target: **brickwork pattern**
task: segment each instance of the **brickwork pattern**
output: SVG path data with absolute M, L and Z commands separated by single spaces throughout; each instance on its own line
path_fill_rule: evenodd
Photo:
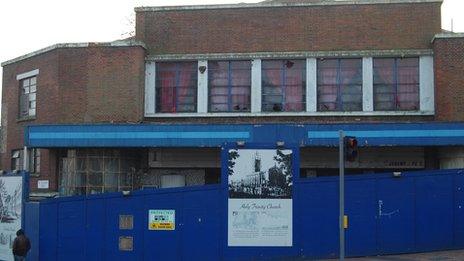
M 434 59 L 435 81 L 436 120 L 441 121 L 464 121 L 464 108 L 463 104 L 464 100 L 464 38 L 452 38 L 440 39 L 441 38 L 434 40 Z
M 329 6 L 258 8 L 200 10 L 178 10 L 158 12 L 136 12 L 136 38 L 146 43 L 150 54 L 240 53 L 257 52 L 321 51 L 344 50 L 380 50 L 403 49 L 424 49 L 431 48 L 430 42 L 434 35 L 440 32 L 440 3 L 422 3 L 416 4 L 341 5 Z
M 2 160 L 2 167 L 6 170 L 11 170 L 11 150 L 24 148 L 24 128 L 29 125 L 40 124 L 47 124 L 121 122 L 140 122 L 143 118 L 144 59 L 146 51 L 140 47 L 101 47 L 95 46 L 86 48 L 66 48 L 58 49 L 18 62 L 4 66 L 3 76 L 2 124 L 6 138 L 1 156 Z M 18 119 L 19 83 L 16 79 L 16 75 L 36 69 L 40 69 L 37 78 L 37 113 L 34 119 Z M 57 190 L 57 170 L 56 152 L 41 149 L 41 170 L 40 177 L 31 177 L 31 191 L 36 189 L 38 179 L 50 179 L 50 190 Z

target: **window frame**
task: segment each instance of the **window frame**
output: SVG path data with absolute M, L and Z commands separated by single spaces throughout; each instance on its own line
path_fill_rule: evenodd
M 364 92 L 363 83 L 363 65 L 362 58 L 321 58 L 317 59 L 316 79 L 317 105 L 317 112 L 363 112 L 363 96 Z M 343 70 L 342 63 L 343 60 L 357 60 L 361 68 L 353 67 L 350 68 L 357 68 L 360 73 L 360 83 L 356 84 L 353 83 L 345 84 L 342 81 L 342 76 L 345 71 Z M 320 67 L 319 63 L 323 61 L 328 61 L 330 60 L 336 61 L 336 65 L 335 69 L 336 71 L 335 80 L 335 84 L 325 84 L 320 83 L 320 76 L 319 78 L 320 71 Z M 352 95 L 359 95 L 360 97 L 359 102 L 350 102 L 353 104 L 359 104 L 360 105 L 358 110 L 352 110 L 344 109 L 346 103 L 343 102 L 343 96 L 347 94 L 343 93 L 342 87 L 346 87 L 347 86 L 360 86 L 361 90 L 360 94 L 349 94 Z M 323 87 L 327 87 L 330 86 L 336 86 L 337 90 L 336 97 L 336 105 L 334 109 L 321 110 L 322 103 L 320 98 Z
M 38 82 L 37 84 L 38 79 L 37 74 L 29 77 L 18 79 L 19 83 L 18 114 L 18 118 L 22 119 L 27 118 L 35 118 L 37 114 L 37 88 Z M 24 111 L 23 113 L 23 107 L 27 107 L 27 113 Z M 28 84 L 26 86 L 25 84 L 27 80 Z M 30 106 L 33 102 L 34 106 Z M 32 80 L 35 82 L 32 84 Z M 34 89 L 34 91 L 30 90 Z
M 306 59 L 263 59 L 261 62 L 261 80 L 261 94 L 260 92 L 261 100 L 261 109 L 260 113 L 271 114 L 275 114 L 290 113 L 295 114 L 302 113 L 306 112 L 306 107 L 307 99 L 306 94 L 308 86 L 307 79 L 307 68 Z M 286 93 L 287 88 L 289 85 L 287 82 L 287 76 L 288 72 L 293 66 L 296 61 L 302 62 L 302 68 L 298 68 L 301 72 L 301 88 L 302 86 L 301 95 L 301 110 L 285 110 L 286 105 L 291 104 L 299 104 L 294 102 L 287 102 Z M 280 94 L 270 94 L 265 92 L 266 87 L 271 88 L 265 84 L 265 70 L 273 71 L 272 70 L 280 70 L 280 80 L 279 84 L 276 89 L 280 89 Z M 280 104 L 280 108 L 275 108 L 276 102 L 271 110 L 266 110 L 266 105 L 269 105 L 265 98 L 267 96 L 281 96 L 282 100 Z M 280 62 L 281 64 L 280 68 L 266 68 L 262 65 L 267 62 Z
M 208 82 L 207 86 L 208 90 L 208 113 L 251 113 L 251 105 L 252 101 L 251 96 L 252 74 L 252 60 L 209 60 L 207 68 L 208 68 Z M 220 70 L 211 70 L 211 62 L 222 62 L 227 63 L 227 85 L 217 85 L 213 87 L 211 83 L 212 79 L 213 71 L 222 71 Z M 238 62 L 245 62 L 249 63 L 249 85 L 233 85 L 233 71 L 244 71 L 247 69 L 241 68 L 234 69 L 232 64 Z M 232 90 L 234 87 L 245 88 L 249 89 L 247 94 L 241 94 L 242 97 L 248 95 L 248 99 L 246 105 L 248 106 L 246 110 L 234 110 L 234 105 L 232 101 L 232 97 L 233 95 Z M 227 105 L 227 110 L 222 110 L 216 111 L 211 108 L 213 104 L 211 97 L 214 96 L 227 96 L 227 103 L 213 103 L 218 104 Z M 227 94 L 219 95 L 212 95 L 211 90 L 214 88 L 227 88 Z M 244 105 L 242 102 L 240 105 Z
M 373 110 L 376 112 L 387 112 L 391 111 L 404 112 L 421 112 L 420 105 L 421 101 L 420 92 L 420 83 L 421 85 L 420 76 L 420 57 L 374 57 L 372 66 L 373 88 L 373 95 L 372 99 L 373 103 Z M 404 59 L 416 59 L 417 69 L 417 73 L 416 77 L 418 82 L 405 84 L 400 82 L 399 78 L 399 68 L 403 66 L 398 66 L 398 61 Z M 382 84 L 376 83 L 376 71 L 375 60 L 385 60 L 388 59 L 393 59 L 393 64 L 392 68 L 393 70 L 393 84 L 380 83 Z M 416 109 L 408 109 L 400 108 L 398 99 L 398 95 L 405 92 L 398 92 L 400 85 L 415 85 L 416 92 L 414 92 L 415 96 L 417 93 L 417 104 L 415 104 Z M 394 101 L 389 101 L 394 104 L 393 109 L 378 109 L 376 100 L 377 92 L 377 87 L 382 86 L 386 86 L 391 85 L 394 92 L 389 93 L 395 97 Z M 410 67 L 409 65 L 404 67 Z
M 155 72 L 156 76 L 155 89 L 155 114 L 177 114 L 192 113 L 196 113 L 198 109 L 198 99 L 197 95 L 198 91 L 198 61 L 168 61 L 164 62 L 158 62 L 156 68 Z M 161 79 L 160 72 L 173 72 L 175 75 L 174 79 L 175 85 L 168 87 L 163 88 L 173 88 L 175 93 L 175 101 L 174 105 L 175 111 L 164 111 L 160 108 L 162 108 L 162 91 L 161 91 L 163 87 L 159 84 L 162 80 Z M 193 103 L 188 106 L 193 106 L 193 110 L 183 111 L 179 111 L 179 91 L 180 87 L 186 87 L 186 90 L 194 92 L 193 94 L 184 97 L 189 97 L 193 98 Z M 193 71 L 191 71 L 193 76 L 195 77 L 190 80 L 195 82 L 193 85 L 184 86 L 180 86 L 179 80 L 180 81 L 182 69 L 181 64 L 186 64 L 191 62 Z M 175 68 L 174 70 L 170 69 L 160 69 L 162 64 L 174 66 Z
M 11 152 L 11 156 L 10 161 L 11 159 L 10 167 L 11 171 L 19 171 L 23 170 L 23 162 L 24 158 L 23 156 L 24 150 L 22 149 L 13 149 Z

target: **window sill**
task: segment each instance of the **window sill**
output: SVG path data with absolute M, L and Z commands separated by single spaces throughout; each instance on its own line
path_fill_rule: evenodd
M 36 116 L 27 116 L 19 118 L 17 120 L 18 123 L 21 122 L 31 121 L 36 120 Z
M 36 178 L 40 177 L 40 173 L 30 173 L 29 176 L 30 177 Z
M 433 111 L 361 111 L 339 112 L 332 111 L 330 112 L 270 112 L 248 113 L 167 113 L 145 114 L 145 118 L 171 118 L 194 117 L 287 117 L 291 116 L 324 117 L 343 117 L 358 116 L 362 117 L 375 116 L 432 116 L 436 113 Z

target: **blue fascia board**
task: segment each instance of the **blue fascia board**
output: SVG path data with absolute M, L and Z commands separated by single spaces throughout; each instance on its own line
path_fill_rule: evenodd
M 26 127 L 25 136 L 26 146 L 47 148 L 60 147 L 220 147 L 227 143 L 239 141 L 250 143 L 275 144 L 276 141 L 283 141 L 287 144 L 292 144 L 300 146 L 338 146 L 338 131 L 343 130 L 346 135 L 358 137 L 359 146 L 445 146 L 464 145 L 464 123 L 430 123 L 362 123 L 340 124 L 267 124 L 254 125 L 248 124 L 172 124 L 168 125 L 152 124 L 104 124 L 82 125 L 35 125 Z

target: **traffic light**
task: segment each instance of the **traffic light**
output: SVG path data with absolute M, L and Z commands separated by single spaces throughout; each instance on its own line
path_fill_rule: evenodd
M 345 157 L 346 161 L 350 162 L 354 162 L 356 159 L 358 155 L 358 143 L 356 138 L 355 137 L 347 136 L 346 135 L 344 145 L 345 143 Z

